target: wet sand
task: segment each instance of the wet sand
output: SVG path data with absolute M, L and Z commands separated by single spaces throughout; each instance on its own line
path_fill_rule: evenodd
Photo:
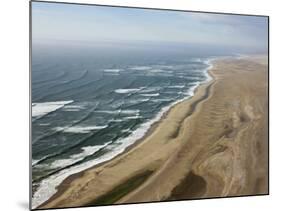
M 199 198 L 234 196 L 243 195 L 268 194 L 268 83 L 268 77 L 266 57 L 246 57 L 242 59 L 230 59 L 216 60 L 210 72 L 214 80 L 199 87 L 196 91 L 195 96 L 174 106 L 149 133 L 146 137 L 121 155 L 109 161 L 68 178 L 60 185 L 58 193 L 38 208 L 70 207 L 120 203 L 129 203 Z

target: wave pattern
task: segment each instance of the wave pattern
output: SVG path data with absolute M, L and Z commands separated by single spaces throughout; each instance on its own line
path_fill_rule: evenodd
M 205 58 L 190 58 L 183 60 L 174 60 L 159 63 L 151 62 L 140 64 L 136 63 L 108 66 L 104 65 L 100 67 L 93 62 L 83 64 L 71 62 L 59 64 L 47 65 L 38 61 L 32 66 L 35 73 L 32 90 L 32 100 L 33 106 L 50 102 L 68 102 L 68 103 L 33 119 L 32 124 L 32 151 L 33 199 L 34 205 L 38 205 L 46 200 L 56 192 L 56 187 L 64 178 L 78 171 L 112 158 L 123 151 L 130 145 L 143 136 L 154 122 L 159 121 L 162 115 L 174 104 L 192 96 L 195 89 L 198 85 L 208 79 L 207 69 L 210 65 Z

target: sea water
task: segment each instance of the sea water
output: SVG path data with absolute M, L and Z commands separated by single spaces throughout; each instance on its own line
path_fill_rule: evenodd
M 104 51 L 97 49 L 72 47 L 74 49 L 60 50 L 54 50 L 54 46 L 48 47 L 33 48 L 32 67 L 32 187 L 33 191 L 32 206 L 35 208 L 48 199 L 56 192 L 56 187 L 68 176 L 113 158 L 124 151 L 128 147 L 144 136 L 154 122 L 159 121 L 164 113 L 168 111 L 171 106 L 193 96 L 195 88 L 210 79 L 207 71 L 210 66 L 210 59 L 214 56 L 202 54 L 192 55 L 192 52 L 178 54 L 173 52 L 168 54 L 161 52 L 142 52 L 134 51 L 133 53 L 119 52 L 110 54 L 108 50 Z

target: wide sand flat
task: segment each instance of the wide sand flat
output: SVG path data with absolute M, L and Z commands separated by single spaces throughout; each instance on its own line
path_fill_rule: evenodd
M 65 181 L 59 188 L 59 192 L 39 208 L 68 207 L 114 203 L 127 203 L 153 201 L 197 198 L 244 195 L 261 194 L 268 193 L 268 105 L 268 85 L 267 60 L 262 57 L 247 57 L 243 59 L 227 59 L 215 61 L 211 74 L 215 77 L 212 82 L 200 86 L 192 99 L 185 101 L 174 106 L 148 136 L 134 147 L 116 158 L 97 167 L 92 168 Z

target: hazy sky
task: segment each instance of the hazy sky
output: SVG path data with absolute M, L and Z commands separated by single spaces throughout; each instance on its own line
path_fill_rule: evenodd
M 125 8 L 94 6 L 32 2 L 32 33 L 34 41 L 47 42 L 51 40 L 63 40 L 96 42 L 105 41 L 156 41 L 190 43 L 194 43 L 224 46 L 229 46 L 265 49 L 267 46 L 267 18 L 263 17 L 213 14 L 184 12 Z

